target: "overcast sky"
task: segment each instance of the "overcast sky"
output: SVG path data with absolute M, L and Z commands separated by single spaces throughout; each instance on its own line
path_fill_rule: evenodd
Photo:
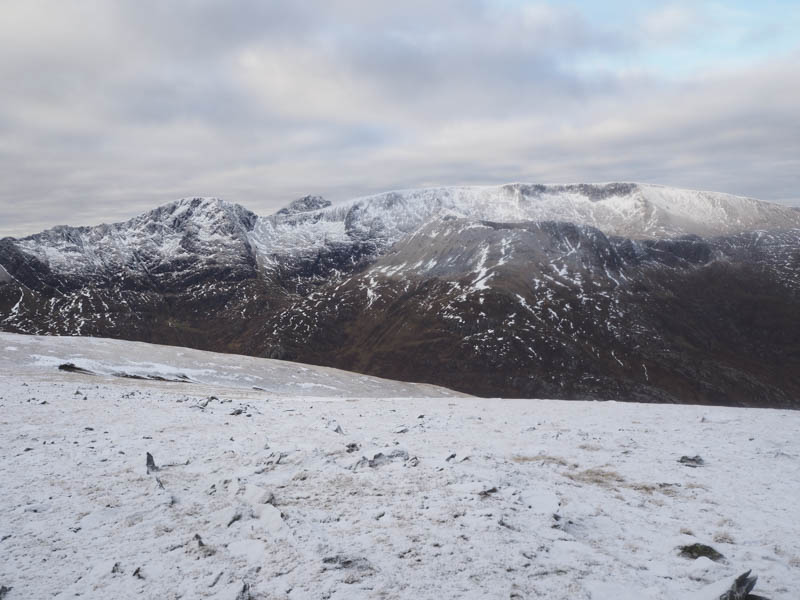
M 0 236 L 29 234 L 57 224 L 92 224 L 122 220 L 182 196 L 219 196 L 266 215 L 305 193 L 321 194 L 334 201 L 389 189 L 454 184 L 487 184 L 509 182 L 641 181 L 728 192 L 800 205 L 800 4 L 795 0 L 659 2 L 529 2 L 522 0 L 343 0 L 299 1 L 237 0 L 0 0 Z

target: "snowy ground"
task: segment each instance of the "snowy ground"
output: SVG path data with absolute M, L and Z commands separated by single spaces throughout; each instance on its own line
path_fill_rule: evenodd
M 395 383 L 324 369 L 121 342 L 0 335 L 0 595 L 4 600 L 51 598 L 422 598 L 715 599 L 739 573 L 751 568 L 760 577 L 755 592 L 775 600 L 797 598 L 800 575 L 800 413 L 770 410 L 551 401 L 487 400 L 451 395 L 437 387 Z M 711 545 L 726 557 L 720 562 L 679 557 L 678 548 L 696 542 Z M 140 366 L 137 376 L 184 375 L 196 383 L 151 381 L 107 375 Z M 683 456 L 701 455 L 706 464 L 695 469 L 677 462 Z M 64 361 L 104 376 L 58 371 Z M 151 452 L 159 470 L 147 474 L 145 453 Z

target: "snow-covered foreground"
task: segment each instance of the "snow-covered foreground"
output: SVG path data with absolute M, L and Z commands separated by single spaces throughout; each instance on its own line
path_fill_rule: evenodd
M 0 332 L 0 375 L 28 376 L 51 375 L 67 365 L 100 376 L 110 376 L 126 379 L 161 380 L 193 384 L 239 388 L 287 396 L 362 397 L 405 397 L 414 395 L 428 397 L 456 397 L 465 395 L 442 387 L 393 381 L 330 368 L 253 357 L 202 351 L 186 348 L 99 338 L 20 335 Z
M 677 406 L 443 397 L 441 388 L 396 384 L 430 397 L 384 399 L 398 390 L 390 381 L 367 397 L 300 397 L 301 390 L 341 395 L 325 387 L 298 387 L 298 392 L 256 390 L 247 378 L 236 384 L 236 357 L 230 357 L 228 379 L 218 383 L 177 383 L 58 371 L 57 362 L 83 360 L 97 372 L 113 372 L 139 344 L 72 339 L 71 351 L 62 340 L 0 334 L 0 361 L 0 588 L 10 588 L 4 600 L 50 598 L 423 598 L 714 599 L 748 568 L 760 577 L 755 592 L 772 599 L 795 598 L 800 584 L 800 414 L 787 411 Z M 707 543 L 725 556 L 720 562 L 679 557 L 679 546 Z M 362 377 L 335 372 L 340 390 L 361 391 Z M 171 353 L 194 352 L 153 346 L 153 360 L 165 361 Z M 678 461 L 683 456 L 701 455 L 704 465 L 694 468 Z M 176 357 L 173 372 L 201 379 Z M 284 365 L 311 378 L 318 368 Z M 219 355 L 207 354 L 205 362 L 221 366 Z M 148 451 L 159 470 L 147 472 Z M 258 373 L 250 363 L 243 378 Z

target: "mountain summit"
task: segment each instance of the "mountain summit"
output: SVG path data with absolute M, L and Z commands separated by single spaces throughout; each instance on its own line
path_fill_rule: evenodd
M 382 376 L 441 384 L 471 393 L 493 396 L 632 399 L 648 401 L 795 406 L 800 395 L 800 324 L 800 210 L 736 196 L 631 183 L 557 185 L 514 184 L 485 187 L 453 187 L 389 192 L 334 205 L 318 195 L 302 197 L 271 216 L 260 217 L 236 204 L 212 198 L 189 198 L 170 203 L 122 223 L 92 227 L 59 227 L 25 238 L 0 240 L 0 328 L 16 332 L 106 336 L 313 362 Z

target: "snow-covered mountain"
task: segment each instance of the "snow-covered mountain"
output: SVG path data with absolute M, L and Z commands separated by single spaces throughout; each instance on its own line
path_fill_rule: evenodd
M 796 411 L 625 403 L 463 398 L 438 388 L 389 381 L 307 365 L 114 340 L 0 334 L 0 477 L 4 492 L 0 498 L 0 596 L 5 600 L 52 598 L 213 598 L 221 600 L 298 599 L 484 599 L 715 600 L 748 569 L 759 578 L 754 592 L 774 600 L 790 600 L 800 583 L 799 437 L 800 414 Z
M 334 206 L 319 196 L 305 196 L 273 215 L 261 218 L 240 206 L 217 199 L 193 198 L 170 203 L 123 223 L 79 228 L 59 227 L 25 238 L 0 240 L 0 326 L 8 331 L 112 336 L 314 362 L 398 378 L 443 384 L 476 394 L 584 398 L 624 396 L 652 401 L 795 405 L 800 397 L 800 327 L 793 315 L 800 314 L 800 210 L 731 195 L 629 183 L 438 188 L 384 193 Z
M 193 198 L 180 200 L 162 206 L 125 222 L 94 227 L 72 227 L 60 226 L 20 240 L 14 246 L 39 260 L 57 276 L 79 275 L 90 278 L 106 278 L 110 275 L 122 275 L 128 272 L 158 276 L 170 272 L 212 268 L 233 269 L 246 266 L 248 261 L 242 259 L 250 254 L 250 233 L 258 220 L 257 216 L 241 206 L 218 199 Z
M 510 223 L 552 221 L 591 226 L 607 234 L 639 239 L 662 239 L 686 235 L 719 236 L 749 231 L 800 228 L 800 209 L 724 194 L 628 183 L 594 185 L 538 185 L 516 184 L 488 187 L 451 187 L 391 192 L 358 199 L 333 207 L 321 197 L 306 196 L 269 217 L 259 217 L 241 206 L 215 198 L 194 198 L 175 201 L 123 223 L 93 227 L 59 227 L 19 240 L 16 245 L 60 274 L 95 273 L 118 268 L 157 270 L 165 263 L 194 264 L 199 259 L 226 265 L 249 253 L 267 265 L 293 255 L 315 253 L 341 244 L 368 243 L 385 248 L 434 220 L 453 218 Z
M 482 187 L 450 187 L 390 192 L 358 199 L 338 206 L 282 218 L 281 214 L 259 221 L 253 236 L 266 249 L 296 248 L 298 229 L 315 240 L 347 242 L 358 238 L 390 245 L 436 218 L 453 217 L 477 221 L 520 222 L 559 221 L 595 227 L 607 234 L 636 238 L 666 238 L 691 234 L 705 236 L 728 235 L 744 231 L 800 227 L 800 210 L 727 194 L 677 189 L 660 186 L 629 183 L 545 185 L 516 184 Z

